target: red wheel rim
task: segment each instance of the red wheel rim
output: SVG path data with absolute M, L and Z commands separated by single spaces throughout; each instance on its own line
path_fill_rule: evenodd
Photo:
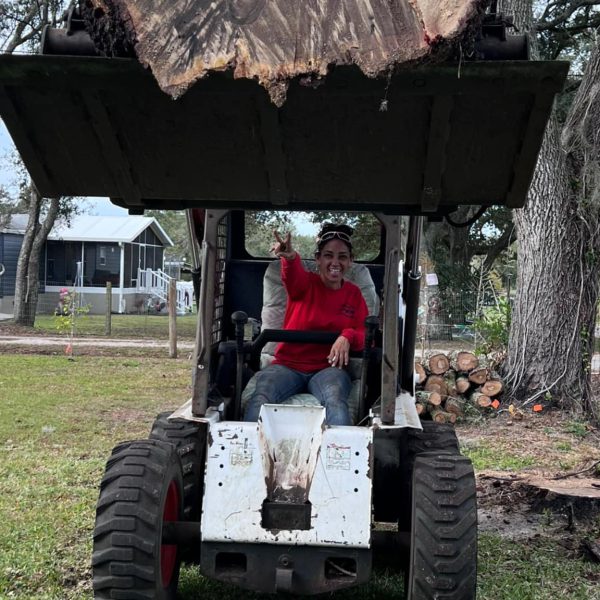
M 167 588 L 171 583 L 177 563 L 177 544 L 161 544 L 161 575 L 163 588 Z M 166 496 L 163 514 L 163 522 L 178 521 L 180 500 L 178 487 L 175 481 L 171 481 Z

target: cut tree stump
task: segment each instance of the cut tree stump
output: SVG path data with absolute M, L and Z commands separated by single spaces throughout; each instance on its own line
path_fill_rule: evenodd
M 175 98 L 181 96 L 191 85 L 211 72 L 231 71 L 234 78 L 256 79 L 266 88 L 275 104 L 280 106 L 284 103 L 288 81 L 299 76 L 310 76 L 305 85 L 317 85 L 333 65 L 355 65 L 368 77 L 386 75 L 394 65 L 445 59 L 453 47 L 468 47 L 482 18 L 486 0 L 376 0 L 366 3 L 362 0 L 313 0 L 309 3 L 300 3 L 294 0 L 231 0 L 216 2 L 189 2 L 180 0 L 88 0 L 80 4 L 87 30 L 100 53 L 109 56 L 136 56 L 140 63 L 150 68 L 161 89 Z

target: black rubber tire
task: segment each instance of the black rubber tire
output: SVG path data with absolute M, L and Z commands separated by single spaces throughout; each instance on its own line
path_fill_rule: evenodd
M 414 464 L 417 457 L 425 452 L 439 452 L 460 456 L 459 444 L 453 424 L 442 424 L 430 421 L 422 421 L 423 430 L 408 429 L 404 450 L 401 456 L 400 479 L 402 483 L 402 488 L 400 494 L 398 525 L 399 530 L 408 532 L 411 528 L 411 511 L 412 487 Z
M 409 459 L 413 462 L 417 455 L 424 452 L 448 452 L 452 454 L 459 454 L 459 444 L 453 424 L 438 423 L 431 421 L 421 421 L 424 430 L 408 429 L 408 436 L 407 443 L 408 447 Z
M 175 600 L 181 562 L 177 545 L 162 545 L 163 522 L 181 519 L 183 512 L 183 481 L 180 459 L 173 445 L 155 440 L 141 440 L 118 445 L 107 462 L 96 510 L 92 560 L 94 599 L 118 599 Z
M 205 424 L 195 423 L 181 419 L 167 420 L 173 411 L 159 413 L 154 422 L 149 435 L 149 439 L 154 439 L 173 444 L 176 449 L 181 460 L 184 486 L 184 521 L 200 521 L 205 463 L 206 439 L 206 428 Z
M 414 463 L 409 567 L 406 579 L 407 589 L 406 600 L 474 600 L 476 596 L 477 568 L 477 510 L 475 476 L 471 462 L 468 458 L 457 455 L 441 453 L 427 453 L 417 456 Z

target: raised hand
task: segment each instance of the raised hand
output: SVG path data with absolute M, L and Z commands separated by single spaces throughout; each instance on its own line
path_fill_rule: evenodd
M 295 258 L 296 254 L 295 250 L 293 250 L 291 233 L 287 232 L 284 239 L 275 229 L 274 233 L 275 241 L 271 248 L 271 252 L 275 254 L 277 257 L 281 257 L 289 260 L 293 260 Z

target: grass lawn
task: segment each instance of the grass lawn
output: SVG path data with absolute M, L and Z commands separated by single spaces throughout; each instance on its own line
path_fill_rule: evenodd
M 118 441 L 146 437 L 156 413 L 182 404 L 189 396 L 190 362 L 184 359 L 170 360 L 136 356 L 108 357 L 81 356 L 72 362 L 61 356 L 15 355 L 1 354 L 0 362 L 0 599 L 80 600 L 92 598 L 90 561 L 95 508 L 98 486 L 110 450 Z M 479 600 L 542 600 L 560 597 L 570 600 L 600 600 L 600 571 L 598 566 L 571 555 L 557 544 L 541 538 L 526 544 L 509 541 L 489 532 L 480 536 Z M 225 600 L 263 597 L 204 580 L 194 568 L 184 568 L 179 589 L 181 600 L 200 598 Z M 402 579 L 397 575 L 377 570 L 372 583 L 347 592 L 335 594 L 334 598 L 381 599 L 402 598 Z
M 111 318 L 111 337 L 121 338 L 144 337 L 162 339 L 168 339 L 169 335 L 168 326 L 168 315 L 155 315 L 146 314 L 140 315 L 123 315 L 113 314 Z M 78 315 L 75 321 L 76 334 L 86 336 L 105 336 L 105 315 Z M 177 338 L 194 340 L 195 336 L 196 324 L 197 319 L 195 314 L 177 317 Z M 54 335 L 58 334 L 56 318 L 52 315 L 37 315 L 35 321 L 34 332 Z

